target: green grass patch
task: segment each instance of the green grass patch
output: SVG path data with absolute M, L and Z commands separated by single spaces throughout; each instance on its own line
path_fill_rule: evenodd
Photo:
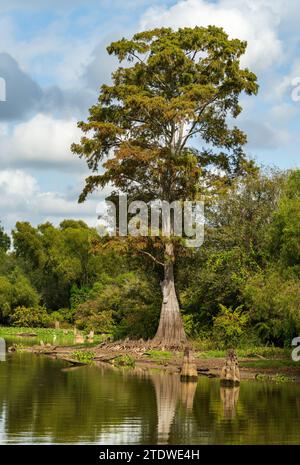
M 94 352 L 86 351 L 74 351 L 71 356 L 74 359 L 79 361 L 80 362 L 89 364 L 90 362 L 91 364 L 95 356 Z
M 300 362 L 296 362 L 290 359 L 275 360 L 268 359 L 270 360 L 259 360 L 243 362 L 240 362 L 240 367 L 249 368 L 275 368 L 273 369 L 280 368 L 290 367 L 293 368 L 300 368 Z
M 196 352 L 195 355 L 196 358 L 204 359 L 215 358 L 222 358 L 226 357 L 227 353 L 227 351 L 219 350 L 208 350 L 210 351 L 200 352 Z
M 294 378 L 281 374 L 278 373 L 274 375 L 260 374 L 257 375 L 256 378 L 257 381 L 263 381 L 261 382 L 271 381 L 277 383 L 277 384 L 290 382 L 294 382 L 295 380 Z
M 289 354 L 289 350 L 285 349 L 273 347 L 253 347 L 249 348 L 236 349 L 237 356 L 240 358 L 257 358 L 261 357 L 270 358 L 286 358 Z M 195 352 L 195 357 L 205 359 L 212 358 L 226 358 L 228 350 L 209 350 L 207 351 Z
M 163 364 L 167 363 L 173 356 L 172 352 L 166 351 L 152 350 L 147 352 L 143 355 L 145 355 L 150 359 L 158 363 Z
M 113 360 L 113 364 L 118 367 L 127 367 L 134 368 L 135 366 L 135 362 L 134 358 L 129 355 L 120 355 Z
M 26 346 L 30 346 L 38 344 L 42 341 L 46 344 L 49 344 L 65 346 L 77 345 L 74 341 L 74 334 L 72 328 L 68 329 L 41 328 L 25 327 L 8 327 L 0 326 L 0 337 L 1 337 L 7 340 L 8 344 L 21 344 Z M 91 347 L 100 343 L 103 339 L 101 335 L 95 335 L 93 343 L 87 343 L 83 344 L 88 347 Z M 20 333 L 32 333 L 36 334 L 36 337 L 28 337 L 16 336 Z

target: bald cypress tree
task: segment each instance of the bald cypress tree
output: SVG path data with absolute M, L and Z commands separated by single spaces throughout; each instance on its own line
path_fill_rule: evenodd
M 88 121 L 78 123 L 84 134 L 79 144 L 73 144 L 72 151 L 85 159 L 93 174 L 88 177 L 79 201 L 83 202 L 90 193 L 98 188 L 102 189 L 109 184 L 115 187 L 112 197 L 124 192 L 131 198 L 148 202 L 158 199 L 170 202 L 198 199 L 203 193 L 201 186 L 211 186 L 221 182 L 228 183 L 236 176 L 241 174 L 247 165 L 243 149 L 246 139 L 245 134 L 236 127 L 228 124 L 227 117 L 236 118 L 241 111 L 239 96 L 243 92 L 249 95 L 256 94 L 258 88 L 255 75 L 251 71 L 240 68 L 240 58 L 246 49 L 246 43 L 236 39 L 231 40 L 221 28 L 211 26 L 179 29 L 161 28 L 135 34 L 132 38 L 113 42 L 107 49 L 109 54 L 117 56 L 120 62 L 125 62 L 127 66 L 121 66 L 113 73 L 111 85 L 102 85 L 98 102 L 90 108 Z M 164 273 L 162 284 L 163 300 L 159 326 L 155 339 L 156 343 L 167 346 L 179 345 L 186 339 L 179 308 L 174 279 L 174 267 L 179 247 L 172 235 L 166 240 L 160 240 L 160 246 L 150 248 L 144 237 L 136 248 L 163 267 Z

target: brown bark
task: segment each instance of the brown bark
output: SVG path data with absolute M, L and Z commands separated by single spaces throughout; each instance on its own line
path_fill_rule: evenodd
M 197 368 L 195 363 L 194 358 L 191 352 L 187 347 L 184 352 L 183 365 L 182 364 L 181 375 L 181 380 L 184 381 L 197 381 L 198 377 Z
M 153 341 L 155 344 L 167 347 L 179 347 L 186 341 L 186 337 L 180 312 L 175 288 L 174 275 L 174 252 L 173 243 L 166 244 L 166 261 L 164 267 L 164 280 L 162 283 L 162 287 L 163 299 L 158 330 Z

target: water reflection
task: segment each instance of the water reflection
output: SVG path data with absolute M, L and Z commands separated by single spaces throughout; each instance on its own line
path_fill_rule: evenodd
M 0 338 L 0 362 L 5 362 L 6 360 L 6 343 L 4 339 L 2 338 Z
M 181 383 L 178 374 L 165 374 L 141 369 L 137 370 L 115 369 L 107 364 L 70 369 L 65 363 L 40 356 L 32 356 L 28 354 L 8 354 L 6 363 L 0 363 L 0 443 L 43 443 L 152 444 L 158 443 L 181 444 L 233 444 L 289 443 L 300 444 L 300 385 L 287 383 L 282 385 L 254 382 L 242 382 L 240 388 L 220 388 L 219 380 L 200 377 L 197 383 Z
M 236 411 L 236 407 L 239 397 L 240 387 L 222 387 L 221 385 L 220 390 L 220 397 L 222 401 L 223 405 L 224 412 L 224 416 L 226 419 L 230 419 L 234 418 Z
M 193 402 L 197 386 L 197 382 L 181 382 L 179 376 L 176 374 L 168 374 L 158 373 L 150 375 L 150 377 L 155 389 L 157 408 L 157 416 L 158 420 L 157 429 L 157 442 L 160 444 L 167 444 L 169 440 L 171 428 L 175 415 L 178 403 L 179 401 L 185 409 L 192 410 L 193 406 Z

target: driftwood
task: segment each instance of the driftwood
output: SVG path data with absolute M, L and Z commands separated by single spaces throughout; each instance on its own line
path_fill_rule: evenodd
M 103 362 L 110 363 L 116 358 L 120 356 L 118 355 L 113 355 L 115 356 L 108 357 L 104 356 L 100 356 L 94 357 L 94 360 L 98 362 Z
M 62 360 L 72 364 L 72 365 L 76 366 L 80 366 L 87 365 L 87 363 L 85 362 L 80 361 L 69 358 L 59 358 Z
M 234 350 L 230 349 L 228 352 L 228 355 L 224 365 L 221 371 L 221 385 L 230 387 L 239 385 L 240 381 L 240 374 L 238 366 L 238 362 L 237 357 Z
M 184 352 L 183 365 L 182 364 L 181 375 L 181 381 L 196 381 L 198 378 L 197 368 L 195 363 L 194 358 L 190 349 L 186 348 Z

